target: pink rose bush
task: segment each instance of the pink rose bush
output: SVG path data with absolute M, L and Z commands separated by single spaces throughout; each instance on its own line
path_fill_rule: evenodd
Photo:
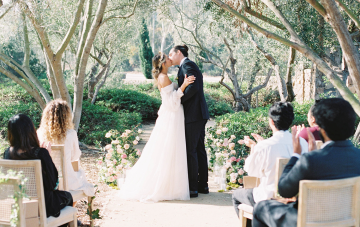
M 108 144 L 103 148 L 105 152 L 103 156 L 97 160 L 97 166 L 99 170 L 99 181 L 105 182 L 113 185 L 117 185 L 117 181 L 118 175 L 123 174 L 135 164 L 141 155 L 141 151 L 133 147 L 138 144 L 141 139 L 139 136 L 142 130 L 136 127 L 132 130 L 125 130 L 125 132 L 119 132 L 115 130 L 111 130 L 106 133 L 105 137 L 112 140 L 110 144 Z
M 237 142 L 238 139 L 236 135 L 237 131 L 232 131 L 230 127 L 226 127 L 227 122 L 220 122 L 215 126 L 207 129 L 206 142 L 206 148 L 208 153 L 210 165 L 209 167 L 215 171 L 215 166 L 218 166 L 226 170 L 226 178 L 228 183 L 237 184 L 242 184 L 242 180 L 243 176 L 247 175 L 243 168 L 245 163 L 245 159 L 248 155 L 247 149 L 244 145 Z

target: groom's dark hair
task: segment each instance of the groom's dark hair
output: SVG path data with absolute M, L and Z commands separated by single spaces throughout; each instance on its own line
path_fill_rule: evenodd
M 279 130 L 288 130 L 294 119 L 294 114 L 292 105 L 288 102 L 276 102 L 270 107 L 269 112 L 269 116 L 273 121 L 275 125 L 275 127 Z
M 174 47 L 173 48 L 174 51 L 179 51 L 177 50 L 181 51 L 181 53 L 185 56 L 183 57 L 188 57 L 188 48 L 185 44 L 183 45 L 177 45 Z

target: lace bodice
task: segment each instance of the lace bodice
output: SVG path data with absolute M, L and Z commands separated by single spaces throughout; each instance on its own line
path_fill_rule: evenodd
M 181 105 L 181 98 L 184 94 L 183 93 L 176 83 L 173 83 L 163 88 L 162 87 L 160 92 L 162 100 L 162 104 L 159 111 L 164 108 L 169 111 L 177 111 Z

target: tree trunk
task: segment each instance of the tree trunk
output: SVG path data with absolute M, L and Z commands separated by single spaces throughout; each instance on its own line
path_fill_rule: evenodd
M 20 79 L 8 71 L 4 69 L 4 68 L 0 66 L 0 73 L 4 74 L 5 75 L 14 81 L 22 87 L 35 99 L 42 109 L 44 109 L 46 105 L 46 104 L 37 90 L 33 88 L 25 83 Z
M 78 129 L 81 117 L 83 98 L 84 82 L 87 64 L 91 49 L 92 46 L 97 33 L 101 25 L 103 18 L 106 6 L 107 6 L 107 0 L 100 0 L 97 11 L 95 15 L 94 21 L 92 23 L 88 36 L 86 37 L 86 41 L 84 47 L 79 66 L 79 70 L 77 75 L 75 75 L 74 92 L 74 97 L 73 120 L 75 127 L 76 132 Z
M 103 67 L 96 77 L 95 78 L 95 74 L 92 78 L 91 77 L 88 83 L 88 91 L 89 95 L 88 98 L 92 100 L 94 97 L 95 87 L 101 79 L 102 78 L 104 74 L 108 73 L 108 68 L 110 68 L 110 63 L 112 58 L 112 54 L 111 53 L 107 62 Z
M 110 69 L 110 65 L 109 65 L 106 70 L 105 75 L 102 81 L 98 85 L 96 88 L 93 98 L 91 102 L 91 104 L 94 104 L 96 100 L 98 93 L 100 89 L 105 83 L 108 76 L 108 75 L 113 73 L 117 66 L 118 65 L 116 65 L 111 73 L 109 73 Z
M 94 94 L 94 90 L 96 85 L 96 74 L 98 70 L 99 64 L 101 64 L 97 61 L 91 68 L 90 75 L 89 74 L 88 89 L 88 99 L 92 99 Z M 100 61 L 103 54 L 103 51 L 100 51 L 97 58 L 98 58 Z
M 289 56 L 287 65 L 286 80 L 286 86 L 288 94 L 287 101 L 290 102 L 294 101 L 295 95 L 293 90 L 292 81 L 292 75 L 293 65 L 295 58 L 296 54 L 296 50 L 290 47 Z
M 337 35 L 338 39 L 347 64 L 350 76 L 354 84 L 356 92 L 359 96 L 360 92 L 360 64 L 359 53 L 355 47 L 344 20 L 334 0 L 328 0 L 324 1 L 321 1 L 326 11 L 326 15 L 325 19 L 330 23 L 333 29 Z

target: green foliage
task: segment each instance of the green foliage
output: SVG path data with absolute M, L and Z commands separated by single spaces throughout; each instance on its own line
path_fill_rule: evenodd
M 234 112 L 229 104 L 223 101 L 217 101 L 207 94 L 205 94 L 206 104 L 207 102 L 209 113 L 209 115 L 212 117 L 223 115 L 229 113 L 234 113 Z
M 133 90 L 127 89 L 104 89 L 99 92 L 97 99 L 97 105 L 104 106 L 110 109 L 115 112 L 126 110 L 130 112 L 136 112 L 140 114 L 143 119 L 157 119 L 157 112 L 161 104 L 161 100 L 157 98 L 152 97 L 144 93 Z M 144 85 L 145 87 L 148 85 Z
M 84 101 L 83 106 L 83 110 L 79 127 L 78 136 L 80 141 L 92 145 L 99 141 L 103 144 L 105 142 L 109 142 L 109 139 L 104 139 L 105 134 L 112 129 L 116 129 L 120 131 L 130 128 L 140 123 L 142 119 L 140 114 L 136 112 L 128 112 L 124 111 L 118 112 L 114 112 L 107 108 L 103 106 L 97 105 L 92 105 L 88 101 Z
M 141 68 L 143 72 L 143 73 L 147 79 L 151 79 L 152 77 L 152 72 L 151 74 L 152 66 L 152 59 L 154 55 L 150 44 L 149 32 L 146 23 L 145 19 L 143 17 L 140 30 L 139 32 L 140 34 L 140 47 L 139 52 L 141 64 Z
M 21 48 L 17 47 L 17 42 L 20 42 L 13 37 L 6 43 L 3 43 L 2 46 L 3 53 L 21 65 L 23 64 L 24 56 L 24 51 L 22 45 Z M 46 78 L 46 69 L 41 63 L 34 52 L 32 51 L 31 50 L 29 62 L 30 68 L 34 74 L 35 75 L 41 78 Z M 14 70 L 8 66 L 3 63 L 2 64 L 5 69 L 17 76 L 20 77 L 20 75 Z

